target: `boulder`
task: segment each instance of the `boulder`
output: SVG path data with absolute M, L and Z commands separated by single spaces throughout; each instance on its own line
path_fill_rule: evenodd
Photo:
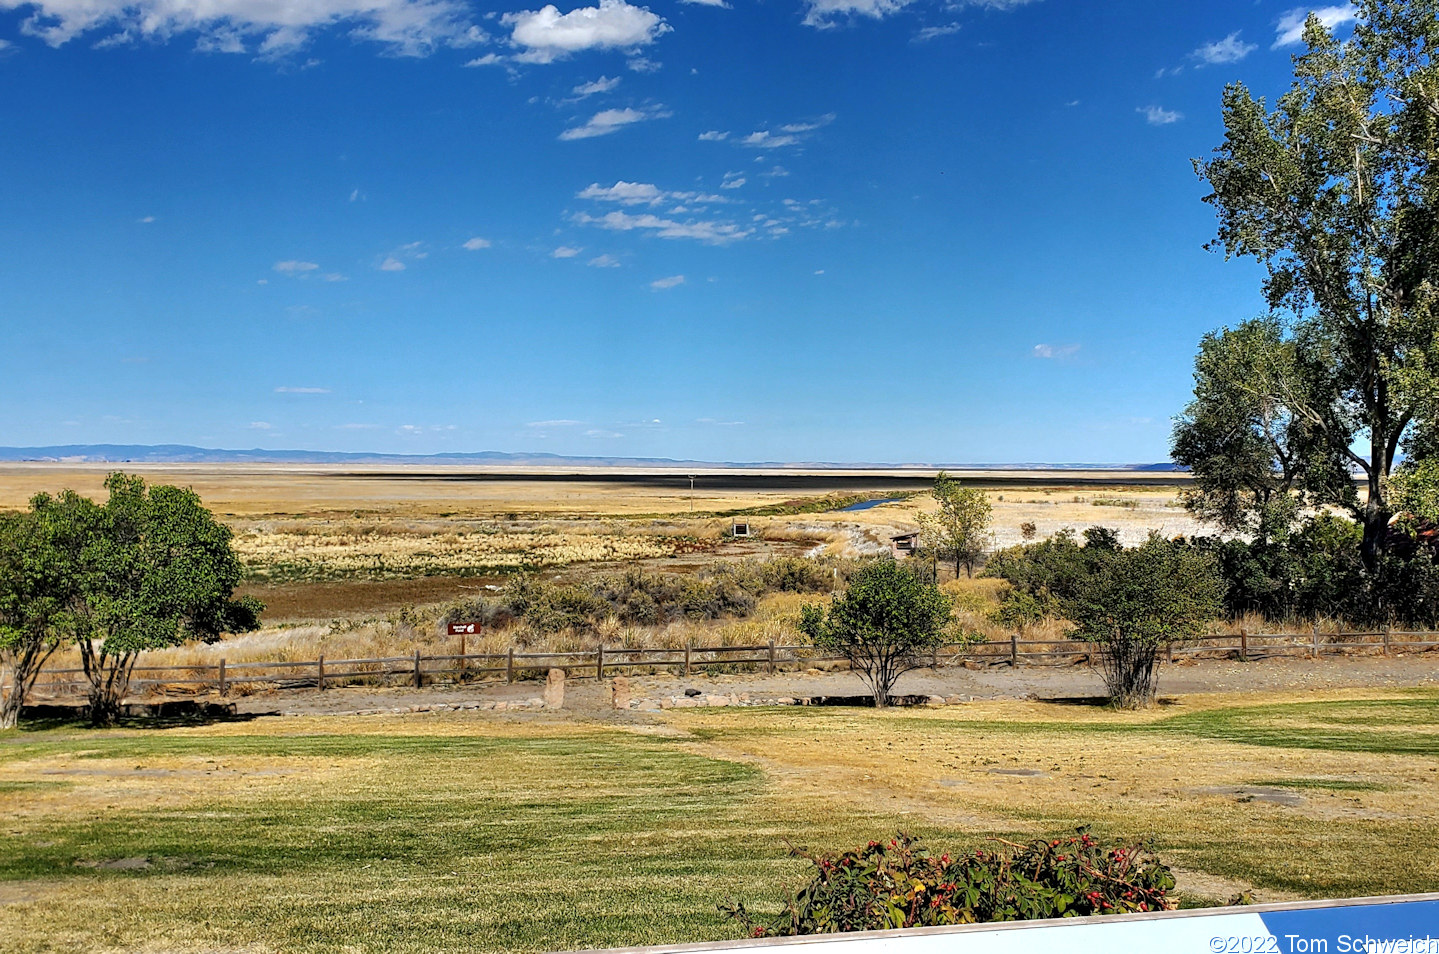
M 612 695 L 612 705 L 614 709 L 629 709 L 631 700 L 631 693 L 629 679 L 624 676 L 617 676 L 612 679 L 611 687 Z
M 544 709 L 561 709 L 564 703 L 565 685 L 566 674 L 564 670 L 559 668 L 551 668 L 548 672 L 543 700 Z

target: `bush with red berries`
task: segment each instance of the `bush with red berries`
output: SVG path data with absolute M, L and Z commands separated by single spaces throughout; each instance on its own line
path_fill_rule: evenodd
M 1168 895 L 1176 883 L 1169 869 L 1144 845 L 1100 844 L 1082 827 L 1072 836 L 1055 840 L 1035 840 L 1026 845 L 1000 841 L 997 848 L 955 856 L 931 854 L 918 839 L 904 833 L 834 857 L 793 849 L 814 867 L 809 883 L 787 900 L 784 913 L 772 920 L 755 919 L 739 902 L 721 908 L 744 924 L 753 937 L 768 937 L 1168 910 L 1177 905 Z

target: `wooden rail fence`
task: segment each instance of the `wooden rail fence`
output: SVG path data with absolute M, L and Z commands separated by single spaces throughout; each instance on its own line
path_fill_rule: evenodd
M 136 666 L 132 674 L 131 691 L 161 687 L 214 689 L 223 697 L 233 690 L 326 688 L 361 683 L 408 683 L 418 688 L 441 680 L 460 683 L 487 680 L 510 682 L 554 668 L 565 669 L 570 677 L 603 679 L 606 674 L 650 670 L 675 670 L 687 676 L 695 670 L 722 667 L 754 667 L 769 672 L 844 661 L 842 657 L 820 655 L 810 646 L 771 643 L 751 646 L 693 646 L 671 649 L 600 646 L 593 650 L 573 652 L 521 652 L 424 655 L 417 648 L 411 655 L 361 659 L 327 659 L 281 662 L 230 662 L 223 658 L 209 665 Z M 1316 629 L 1306 633 L 1247 633 L 1211 635 L 1167 646 L 1163 654 L 1169 662 L 1191 657 L 1232 658 L 1244 661 L 1283 656 L 1319 658 L 1324 655 L 1373 654 L 1387 656 L 1439 648 L 1439 633 L 1383 631 L 1322 634 Z M 929 662 L 932 668 L 957 665 L 1094 664 L 1100 650 L 1095 644 L 1068 640 L 1026 640 L 1016 633 L 1004 641 L 946 644 L 931 652 Z M 83 669 L 46 669 L 34 685 L 37 694 L 62 695 L 85 691 Z

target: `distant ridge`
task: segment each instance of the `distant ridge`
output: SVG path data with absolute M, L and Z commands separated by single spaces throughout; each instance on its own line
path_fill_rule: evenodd
M 237 463 L 358 464 L 366 463 L 501 464 L 515 466 L 642 467 L 665 468 L 796 468 L 845 469 L 872 468 L 929 470 L 942 466 L 957 470 L 1122 470 L 1142 472 L 1181 472 L 1188 469 L 1171 463 L 1120 464 L 1106 463 L 1038 463 L 979 464 L 786 462 L 718 462 L 666 458 L 569 456 L 545 453 L 513 453 L 492 451 L 419 455 L 298 450 L 251 449 L 247 450 L 212 449 L 179 444 L 151 445 L 87 444 L 32 447 L 0 447 L 0 462 L 132 463 Z

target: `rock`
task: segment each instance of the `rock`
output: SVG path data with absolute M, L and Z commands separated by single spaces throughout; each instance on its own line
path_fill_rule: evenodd
M 684 690 L 685 696 L 692 697 L 696 697 L 702 695 L 701 690 L 694 688 L 688 688 Z
M 973 671 L 981 671 L 987 668 L 984 664 L 971 660 L 967 660 L 962 663 L 965 669 Z
M 509 703 L 501 701 L 494 703 L 493 708 L 496 711 L 506 711 L 509 707 Z
M 666 710 L 674 706 L 673 700 L 666 698 L 659 700 L 658 704 L 660 709 L 664 709 Z
M 809 668 L 803 671 L 805 675 L 815 676 L 823 674 L 821 670 L 817 668 Z
M 932 707 L 942 707 L 947 704 L 944 697 L 935 695 L 930 695 L 925 698 L 925 705 Z
M 946 703 L 950 705 L 956 705 L 965 704 L 967 701 L 966 697 L 958 695 L 953 695 L 945 698 Z
M 524 701 L 524 705 L 533 708 L 543 708 L 545 704 L 543 697 L 532 697 Z
M 617 676 L 612 679 L 611 689 L 612 693 L 612 705 L 614 709 L 628 709 L 631 701 L 631 693 L 629 679 L 624 676 Z
M 706 704 L 711 707 L 722 707 L 730 705 L 729 697 L 722 695 L 710 695 L 705 698 Z
M 543 704 L 546 709 L 562 709 L 564 701 L 566 675 L 564 670 L 559 668 L 551 668 L 548 672 L 544 695 Z
M 790 697 L 783 697 L 775 700 L 775 704 L 783 706 L 791 706 L 796 704 L 794 698 Z

